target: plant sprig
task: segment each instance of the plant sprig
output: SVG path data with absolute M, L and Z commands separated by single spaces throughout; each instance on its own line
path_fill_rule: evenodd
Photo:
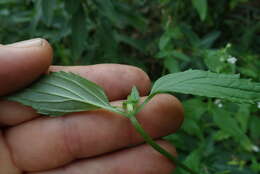
M 246 79 L 240 79 L 238 75 L 233 75 L 219 74 L 206 71 L 196 70 L 188 70 L 188 71 L 171 74 L 162 77 L 156 81 L 148 97 L 140 105 L 140 97 L 136 87 L 133 88 L 131 93 L 123 104 L 122 108 L 116 108 L 110 105 L 109 101 L 103 89 L 94 83 L 75 74 L 63 72 L 55 72 L 45 76 L 30 87 L 13 95 L 7 97 L 8 100 L 19 102 L 25 105 L 30 106 L 35 109 L 38 113 L 50 116 L 61 116 L 73 112 L 85 111 L 90 110 L 95 110 L 100 108 L 115 112 L 128 118 L 131 122 L 137 131 L 149 145 L 166 157 L 175 164 L 181 168 L 192 174 L 197 174 L 193 170 L 184 165 L 171 154 L 155 142 L 148 133 L 147 134 L 136 118 L 136 114 L 141 111 L 144 106 L 157 94 L 162 93 L 179 93 L 197 95 L 208 97 L 214 97 L 237 102 L 251 103 L 252 104 L 260 101 L 260 83 L 256 83 Z

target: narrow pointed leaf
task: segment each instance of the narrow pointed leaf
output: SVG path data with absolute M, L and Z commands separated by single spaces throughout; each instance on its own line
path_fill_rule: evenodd
M 44 77 L 30 87 L 20 92 L 8 97 L 9 100 L 19 102 L 25 105 L 30 106 L 37 110 L 39 113 L 47 115 L 56 116 L 63 115 L 67 113 L 83 111 L 92 110 L 100 108 L 104 108 L 109 109 L 111 107 L 107 98 L 102 88 L 94 83 L 87 80 L 77 75 L 72 73 L 60 72 L 55 72 Z
M 79 59 L 83 52 L 86 47 L 87 35 L 87 29 L 86 18 L 84 10 L 82 6 L 80 5 L 76 11 L 72 16 L 71 23 L 71 29 L 72 33 L 71 37 L 72 41 L 72 50 L 73 59 L 75 60 Z
M 43 13 L 42 17 L 44 21 L 45 21 L 48 26 L 50 26 L 51 25 L 54 13 L 56 4 L 57 3 L 56 0 L 42 0 L 41 3 L 42 1 L 41 7 L 42 5 L 42 13 Z
M 197 11 L 200 17 L 201 21 L 204 21 L 207 15 L 207 10 L 208 6 L 207 4 L 207 0 L 192 0 L 192 3 L 194 7 Z
M 136 87 L 135 85 L 132 89 L 131 93 L 128 98 L 129 101 L 136 103 L 138 103 L 138 102 L 140 98 L 140 96 L 137 88 Z
M 123 106 L 126 110 L 127 105 L 129 104 L 133 106 L 135 108 L 139 102 L 140 98 L 140 96 L 137 88 L 135 87 L 137 86 L 134 86 L 131 91 L 131 93 L 132 94 L 128 95 L 127 100 L 123 102 Z
M 254 103 L 260 100 L 260 83 L 254 83 L 249 80 L 245 79 L 240 79 L 239 75 L 235 75 L 219 74 L 206 71 L 196 70 L 188 70 L 188 71 L 166 75 L 156 81 L 152 89 L 151 94 L 160 93 L 175 93 L 173 92 L 179 93 L 196 95 L 208 97 L 213 97 L 225 99 L 237 102 Z

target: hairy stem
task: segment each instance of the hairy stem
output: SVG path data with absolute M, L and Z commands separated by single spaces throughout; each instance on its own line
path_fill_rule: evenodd
M 180 167 L 188 172 L 192 174 L 198 174 L 192 170 L 185 165 L 183 164 L 174 157 L 171 153 L 167 151 L 159 145 L 146 133 L 137 120 L 136 117 L 133 116 L 129 118 L 131 121 L 131 122 L 139 134 L 142 136 L 146 143 L 153 147 L 154 149 L 166 157 L 176 165 Z
M 175 164 L 184 170 L 192 174 L 198 174 L 184 164 L 183 164 L 178 160 L 169 152 L 163 148 L 153 140 L 149 134 L 145 132 L 145 131 L 142 127 L 138 121 L 135 116 L 151 99 L 155 94 L 147 97 L 143 103 L 137 108 L 135 110 L 132 104 L 127 104 L 127 113 L 124 113 L 123 115 L 129 118 L 132 124 L 138 133 L 142 136 L 146 143 L 153 147 L 154 149 L 163 155 Z

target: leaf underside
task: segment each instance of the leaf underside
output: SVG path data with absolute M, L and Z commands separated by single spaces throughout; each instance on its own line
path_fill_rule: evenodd
M 53 116 L 58 116 L 73 112 L 93 110 L 100 108 L 109 108 L 111 107 L 107 98 L 102 88 L 94 83 L 83 78 L 78 75 L 72 73 L 62 72 L 55 72 L 48 75 L 46 75 L 37 82 L 30 87 L 24 90 L 13 95 L 8 97 L 8 100 L 19 102 L 25 105 L 30 106 L 37 110 L 38 113 Z
M 212 97 L 219 98 L 241 103 L 250 103 L 252 104 L 260 101 L 260 83 L 254 83 L 249 80 L 245 79 L 240 79 L 239 75 L 235 75 L 219 74 L 206 71 L 196 70 L 188 70 L 188 71 L 171 74 L 162 77 L 155 82 L 151 92 L 151 94 L 160 93 L 175 93 L 173 92 L 179 93 L 196 95 L 208 97 Z

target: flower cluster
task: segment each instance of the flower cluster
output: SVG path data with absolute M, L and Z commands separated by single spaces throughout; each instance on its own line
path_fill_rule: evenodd
M 234 56 L 229 56 L 227 60 L 227 62 L 231 64 L 235 64 L 237 62 L 237 58 L 233 57 Z
M 223 105 L 220 99 L 216 99 L 214 102 L 214 104 L 215 104 L 220 108 L 224 107 L 223 106 Z
M 254 152 L 259 152 L 260 150 L 258 146 L 254 145 L 251 146 L 253 147 L 251 147 Z

